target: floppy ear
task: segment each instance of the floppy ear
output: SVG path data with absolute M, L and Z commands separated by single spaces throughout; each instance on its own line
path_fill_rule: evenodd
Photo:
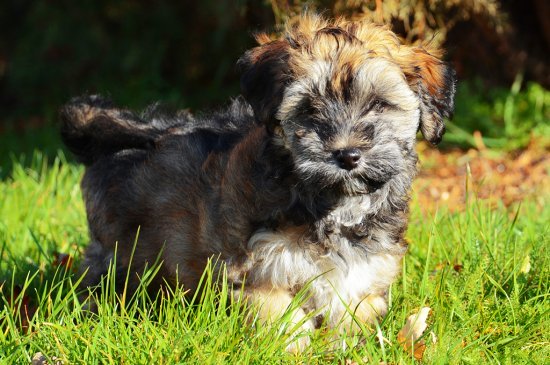
M 445 131 L 444 118 L 451 117 L 454 109 L 454 99 L 456 79 L 455 78 L 455 71 L 447 64 L 422 47 L 416 47 L 408 50 L 405 55 L 401 55 L 398 59 L 400 65 L 404 72 L 411 89 L 416 92 L 420 100 L 420 129 L 425 139 L 434 145 L 440 142 Z
M 285 41 L 267 41 L 267 36 L 258 36 L 257 38 L 260 43 L 267 42 L 248 51 L 240 58 L 237 64 L 242 73 L 241 80 L 241 90 L 243 95 L 251 105 L 257 120 L 261 123 L 264 123 L 271 129 L 280 122 L 276 120 L 275 115 L 283 97 L 284 88 L 290 79 L 288 62 L 289 56 L 289 44 Z

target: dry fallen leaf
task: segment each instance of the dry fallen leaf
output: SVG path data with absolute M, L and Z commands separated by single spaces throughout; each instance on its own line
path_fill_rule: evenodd
M 547 167 L 550 161 L 550 154 L 544 146 L 536 143 L 530 144 L 527 149 L 518 152 L 504 153 L 492 153 L 488 150 L 481 148 L 481 150 L 472 149 L 468 151 L 430 149 L 421 143 L 419 149 L 423 165 L 420 174 L 414 185 L 414 190 L 418 193 L 417 198 L 421 207 L 425 211 L 432 211 L 440 205 L 446 205 L 452 211 L 463 210 L 466 199 L 465 180 L 468 181 L 469 192 L 492 204 L 501 201 L 507 206 L 513 203 L 521 201 L 526 197 L 534 197 L 543 196 L 550 191 L 550 186 Z
M 70 255 L 58 252 L 54 252 L 53 266 L 57 266 L 64 267 L 67 269 L 72 269 L 73 259 Z
M 524 259 L 521 266 L 520 271 L 521 274 L 528 274 L 531 269 L 530 257 L 528 254 Z
M 459 273 L 462 271 L 463 267 L 463 265 L 461 264 L 454 264 L 453 267 L 454 270 Z
M 408 317 L 404 326 L 399 332 L 397 338 L 399 344 L 408 352 L 412 354 L 416 360 L 422 360 L 426 346 L 425 341 L 421 338 L 427 327 L 427 319 L 431 309 L 430 307 L 422 307 L 419 312 Z M 435 341 L 435 336 L 433 336 L 431 341 Z
M 63 365 L 63 361 L 62 361 L 56 357 L 55 356 L 51 358 L 51 361 L 53 361 L 53 363 L 48 362 L 47 357 L 40 352 L 38 352 L 33 356 L 32 360 L 31 365 Z
M 45 356 L 40 352 L 38 352 L 33 356 L 31 365 L 43 365 L 47 364 L 47 360 Z
M 19 329 L 23 331 L 27 331 L 29 327 L 29 321 L 34 315 L 37 310 L 37 306 L 32 303 L 30 296 L 25 293 L 23 288 L 18 285 L 14 285 L 12 294 L 6 298 L 8 306 L 13 307 L 15 312 L 19 311 L 20 320 L 17 324 Z

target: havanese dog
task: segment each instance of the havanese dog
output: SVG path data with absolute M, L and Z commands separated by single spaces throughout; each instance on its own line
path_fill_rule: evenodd
M 329 20 L 314 14 L 305 14 L 287 26 L 281 37 L 273 40 L 266 34 L 256 35 L 258 46 L 246 52 L 239 61 L 242 95 L 221 112 L 195 116 L 183 112 L 168 114 L 151 107 L 141 114 L 119 108 L 101 96 L 86 96 L 74 99 L 61 109 L 62 136 L 67 147 L 87 166 L 82 185 L 91 238 L 82 265 L 86 285 L 93 286 L 105 275 L 116 253 L 117 268 L 138 273 L 159 259 L 161 263 L 156 284 L 180 285 L 193 292 L 210 258 L 218 258 L 216 268 L 224 268 L 229 282 L 248 304 L 258 308 L 260 320 L 270 323 L 288 309 L 297 292 L 307 290 L 307 299 L 292 312 L 292 320 L 307 331 L 323 326 L 350 330 L 356 321 L 371 324 L 387 312 L 387 290 L 400 271 L 400 262 L 408 247 L 403 237 L 407 227 L 409 191 L 417 170 L 416 137 L 419 129 L 426 140 L 437 145 L 445 131 L 444 120 L 452 112 L 455 86 L 454 71 L 440 59 L 441 51 L 430 45 L 416 46 L 404 45 L 388 28 L 365 21 Z M 139 277 L 131 275 L 129 288 L 136 287 Z M 301 349 L 308 341 L 301 340 L 289 348 Z

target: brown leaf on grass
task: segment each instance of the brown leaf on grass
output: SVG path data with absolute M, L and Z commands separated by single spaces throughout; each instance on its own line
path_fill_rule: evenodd
M 20 320 L 19 324 L 22 331 L 26 331 L 28 330 L 30 318 L 33 317 L 37 309 L 37 307 L 31 303 L 31 298 L 24 291 L 20 286 L 16 285 L 13 288 L 13 292 L 8 296 L 6 297 L 8 306 L 13 307 L 14 311 L 19 310 L 19 316 Z
M 54 252 L 53 266 L 57 267 L 58 266 L 66 268 L 68 270 L 72 268 L 73 262 L 74 261 L 72 257 L 68 254 L 66 254 L 58 252 Z
M 440 262 L 436 264 L 434 268 L 430 273 L 430 278 L 433 278 L 436 274 L 444 269 L 449 266 L 452 265 L 452 269 L 457 273 L 461 273 L 464 267 L 461 263 L 457 263 L 451 264 L 450 262 L 444 261 L 445 262 Z
M 409 353 L 413 355 L 416 360 L 422 360 L 426 346 L 425 341 L 421 338 L 427 327 L 427 319 L 430 313 L 431 309 L 430 307 L 424 307 L 419 310 L 419 312 L 408 317 L 404 326 L 399 332 L 397 338 L 399 344 Z M 432 342 L 433 340 L 435 337 L 432 337 Z

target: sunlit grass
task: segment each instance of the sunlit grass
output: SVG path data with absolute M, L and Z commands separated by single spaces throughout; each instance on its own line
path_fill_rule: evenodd
M 524 363 L 545 364 L 550 354 L 549 256 L 546 251 L 549 241 L 550 207 L 530 201 L 511 207 L 490 207 L 472 196 L 461 213 L 449 213 L 444 207 L 431 214 L 424 214 L 413 198 L 410 226 L 407 236 L 410 243 L 409 253 L 404 260 L 403 274 L 391 289 L 391 311 L 379 326 L 383 339 L 367 329 L 365 342 L 349 337 L 346 347 L 335 345 L 329 331 L 313 333 L 311 346 L 301 355 L 284 352 L 292 338 L 281 329 L 288 325 L 288 315 L 272 327 L 261 326 L 239 303 L 230 303 L 227 284 L 207 271 L 204 277 L 202 298 L 190 306 L 182 288 L 152 296 L 140 289 L 134 298 L 125 298 L 123 306 L 114 291 L 113 273 L 96 293 L 98 308 L 97 315 L 86 312 L 78 301 L 77 276 L 72 269 L 55 263 L 57 252 L 68 253 L 78 260 L 87 240 L 87 226 L 78 182 L 84 169 L 66 162 L 62 154 L 49 163 L 37 153 L 29 167 L 15 162 L 10 177 L 0 181 L 0 281 L 2 288 L 0 299 L 0 362 L 8 364 L 28 364 L 36 352 L 71 363 L 207 364 L 234 363 L 335 363 L 413 363 L 412 357 L 397 344 L 397 334 L 408 316 L 423 306 L 430 306 L 432 311 L 426 336 L 427 347 L 423 362 L 441 364 Z
M 525 147 L 535 139 L 538 143 L 547 147 L 550 143 L 550 91 L 538 84 L 532 83 L 523 84 L 523 76 L 519 74 L 509 90 L 502 88 L 494 88 L 488 89 L 479 82 L 475 82 L 470 80 L 458 83 L 455 103 L 456 107 L 453 119 L 447 123 L 447 132 L 444 139 L 443 144 L 448 146 L 479 147 L 480 142 L 488 148 L 511 151 Z M 479 142 L 473 135 L 474 130 L 479 132 Z

